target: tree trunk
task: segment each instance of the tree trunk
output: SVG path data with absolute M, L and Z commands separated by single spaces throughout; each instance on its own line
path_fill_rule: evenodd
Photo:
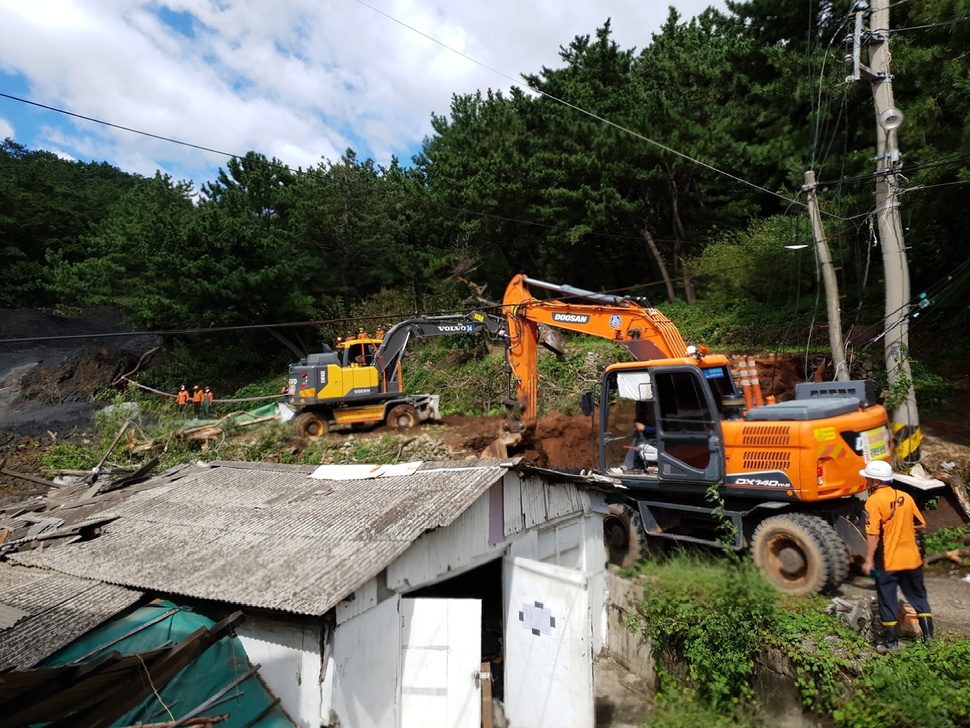
M 669 274 L 661 253 L 651 232 L 645 226 L 639 231 L 644 239 L 649 252 L 653 257 L 658 266 L 667 292 L 668 300 L 672 304 L 675 300 L 675 294 L 671 278 Z
M 687 236 L 679 212 L 679 191 L 675 180 L 671 178 L 670 186 L 671 194 L 671 213 L 675 242 L 675 259 L 678 263 L 684 286 L 685 299 L 688 304 L 696 302 L 696 294 L 693 286 L 690 268 L 685 263 L 683 249 Z
M 299 347 L 288 338 L 274 329 L 270 328 L 265 330 L 274 338 L 280 342 L 295 355 L 297 359 L 303 358 L 306 354 L 306 352 L 302 351 Z

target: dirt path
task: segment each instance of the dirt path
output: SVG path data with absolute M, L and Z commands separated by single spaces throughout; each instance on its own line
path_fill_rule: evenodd
M 932 565 L 923 570 L 930 604 L 934 617 L 934 627 L 940 636 L 951 635 L 970 637 L 970 568 L 966 566 L 957 567 L 952 565 Z M 839 590 L 839 595 L 850 601 L 876 596 L 874 581 L 867 576 L 857 575 L 850 578 Z

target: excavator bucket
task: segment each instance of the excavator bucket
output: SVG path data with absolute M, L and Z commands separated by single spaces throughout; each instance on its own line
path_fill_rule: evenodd
M 538 343 L 556 355 L 558 359 L 563 360 L 566 354 L 566 344 L 563 336 L 561 332 L 543 324 L 538 325 Z
M 480 459 L 506 459 L 509 455 L 509 448 L 519 445 L 523 439 L 523 432 L 501 432 L 497 437 L 480 455 Z

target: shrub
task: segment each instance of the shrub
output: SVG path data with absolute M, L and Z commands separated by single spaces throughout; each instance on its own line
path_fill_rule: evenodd
M 838 725 L 850 728 L 907 728 L 914 725 L 923 728 L 952 728 L 970 724 L 970 694 L 966 689 L 970 676 L 970 642 L 963 640 L 954 642 L 938 642 L 929 646 L 917 644 L 903 651 L 870 661 L 866 672 L 851 698 L 833 714 Z

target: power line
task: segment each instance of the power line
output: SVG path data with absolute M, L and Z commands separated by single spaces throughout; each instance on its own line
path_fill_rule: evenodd
M 915 172 L 942 166 L 957 164 L 970 160 L 970 154 L 965 154 L 960 156 L 911 165 L 891 170 L 885 170 L 852 177 L 817 182 L 818 187 L 829 187 L 858 182 L 868 182 L 888 174 L 908 175 Z
M 0 97 L 41 108 L 124 131 L 199 150 L 213 153 L 232 158 L 240 158 L 244 156 L 218 150 L 207 147 L 186 142 L 113 123 L 50 106 L 4 93 L 0 93 Z
M 379 9 L 361 0 L 355 1 L 386 18 L 481 67 L 510 81 L 515 85 L 522 87 L 607 125 L 690 162 L 764 193 L 790 203 L 792 200 L 774 191 L 763 187 L 668 146 L 631 129 L 523 82 L 478 60 L 467 54 L 449 46 L 443 42 Z
M 892 29 L 892 34 L 897 34 L 901 32 L 930 29 L 934 28 L 947 26 L 970 22 L 970 18 L 957 18 L 951 20 L 917 26 L 914 26 Z M 874 29 L 870 32 L 881 32 L 883 33 L 890 32 L 890 29 Z

